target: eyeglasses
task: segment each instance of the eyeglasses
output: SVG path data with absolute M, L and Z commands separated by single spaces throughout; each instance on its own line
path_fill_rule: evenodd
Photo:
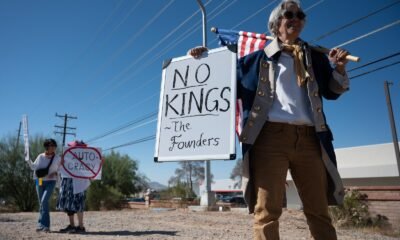
M 282 16 L 285 18 L 290 20 L 296 17 L 300 20 L 301 20 L 305 19 L 306 15 L 305 13 L 301 11 L 295 12 L 290 11 L 287 11 L 283 12 Z

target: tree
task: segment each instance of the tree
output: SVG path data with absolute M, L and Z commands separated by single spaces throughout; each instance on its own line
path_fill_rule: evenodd
M 230 177 L 235 183 L 235 187 L 241 187 L 242 181 L 242 168 L 243 162 L 242 158 L 238 158 L 240 159 L 237 159 L 236 163 L 233 169 L 232 170 Z
M 171 177 L 168 182 L 170 185 L 174 186 L 178 186 L 185 185 L 186 189 L 187 189 L 186 193 L 186 197 L 190 197 L 194 195 L 193 190 L 193 182 L 196 181 L 198 182 L 204 180 L 204 169 L 203 162 L 201 161 L 182 161 L 184 162 L 179 162 L 180 168 L 175 169 L 175 176 Z
M 37 206 L 37 199 L 35 187 L 35 183 L 33 179 L 33 173 L 24 159 L 24 152 L 22 144 L 17 144 L 17 139 L 14 137 L 7 137 L 0 140 L 0 197 L 11 203 L 21 211 L 33 211 Z M 33 161 L 39 153 L 43 152 L 43 146 L 42 146 L 44 139 L 42 136 L 36 136 L 30 142 L 30 155 Z
M 120 201 L 123 197 L 127 197 L 144 189 L 143 188 L 142 184 L 137 184 L 143 182 L 141 176 L 137 174 L 138 169 L 137 162 L 129 157 L 128 155 L 122 155 L 113 151 L 108 155 L 104 155 L 105 161 L 102 170 L 102 179 L 98 181 L 93 181 L 88 191 L 88 208 L 94 210 L 98 210 L 103 205 L 106 209 L 118 208 Z

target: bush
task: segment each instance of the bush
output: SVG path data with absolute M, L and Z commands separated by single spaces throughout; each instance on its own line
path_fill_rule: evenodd
M 347 190 L 345 196 L 344 200 L 344 204 L 341 206 L 330 207 L 329 211 L 332 219 L 335 224 L 339 226 L 346 227 L 369 227 L 384 228 L 389 226 L 388 218 L 382 215 L 371 216 L 368 207 L 366 199 L 367 199 L 367 195 L 363 194 L 356 190 Z
M 96 210 L 96 211 L 104 209 L 110 210 L 115 209 L 119 209 L 121 201 L 120 201 L 123 197 L 123 195 L 116 189 L 114 187 L 102 184 L 99 180 L 94 182 L 93 181 L 87 192 L 86 205 L 89 211 L 90 210 Z
M 165 200 L 169 200 L 173 198 L 177 198 L 186 199 L 190 200 L 196 198 L 196 194 L 189 188 L 187 187 L 185 183 L 178 182 L 176 186 L 170 187 L 166 189 L 159 192 L 160 198 L 161 199 Z
M 10 204 L 14 208 L 20 211 L 32 211 L 38 208 L 36 189 L 35 188 L 35 182 L 33 179 L 33 173 L 24 159 L 24 149 L 22 144 L 16 144 L 16 138 L 12 137 L 7 137 L 0 140 L 0 197 Z M 43 148 L 42 146 L 44 139 L 42 136 L 37 136 L 30 140 L 30 155 L 33 161 L 39 153 L 43 152 Z
M 89 210 L 115 209 L 119 209 L 120 207 L 121 200 L 129 196 L 142 190 L 142 185 L 137 183 L 144 181 L 137 173 L 138 168 L 136 161 L 125 155 L 121 155 L 115 152 L 111 152 L 110 154 L 105 156 L 105 161 L 102 170 L 102 179 L 93 181 L 87 192 L 86 205 Z

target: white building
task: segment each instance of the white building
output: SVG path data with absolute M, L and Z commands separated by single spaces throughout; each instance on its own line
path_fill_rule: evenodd
M 337 158 L 338 169 L 343 181 L 344 187 L 357 186 L 400 186 L 400 181 L 399 164 L 396 159 L 393 143 L 384 143 L 386 144 L 381 144 L 344 148 L 336 149 L 335 151 Z M 289 185 L 287 192 L 288 208 L 298 208 L 302 205 L 293 181 L 289 173 L 288 172 L 287 181 Z
M 217 194 L 230 195 L 242 195 L 242 191 L 240 188 L 239 184 L 237 184 L 231 179 L 215 179 L 211 184 L 211 191 Z M 205 185 L 200 183 L 199 188 L 199 197 L 205 190 Z

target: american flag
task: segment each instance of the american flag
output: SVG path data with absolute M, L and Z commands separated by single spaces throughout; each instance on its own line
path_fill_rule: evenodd
M 268 40 L 265 34 L 241 31 L 229 30 L 221 29 L 217 29 L 216 32 L 220 41 L 220 45 L 224 46 L 228 46 L 237 45 L 237 55 L 238 59 L 243 57 L 253 52 L 264 48 Z
M 220 45 L 225 46 L 237 46 L 237 58 L 239 59 L 255 51 L 262 49 L 266 46 L 268 40 L 265 34 L 262 34 L 250 32 L 240 31 L 221 29 L 216 29 L 216 33 L 218 37 Z M 242 100 L 237 98 L 236 107 L 236 132 L 240 137 L 243 127 L 243 113 Z

